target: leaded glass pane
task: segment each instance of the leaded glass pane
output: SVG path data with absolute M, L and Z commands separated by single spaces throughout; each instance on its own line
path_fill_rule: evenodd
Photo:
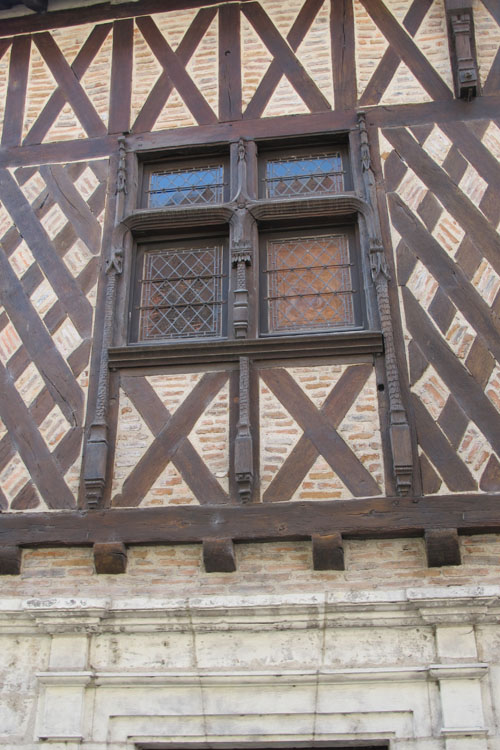
M 139 319 L 139 340 L 218 337 L 222 335 L 223 285 L 223 246 L 216 246 L 197 248 L 171 248 L 164 250 L 147 252 L 144 257 L 143 276 L 141 282 L 141 297 Z
M 348 239 L 345 234 L 328 235 L 274 240 L 267 241 L 267 290 L 268 328 L 269 332 L 323 329 L 353 326 L 355 321 L 352 278 Z
M 270 160 L 266 162 L 265 186 L 265 196 L 269 198 L 279 198 L 313 194 L 334 193 L 344 192 L 344 174 L 341 154 L 338 152 L 312 156 L 297 156 Z
M 223 165 L 219 164 L 205 167 L 188 168 L 153 171 L 150 176 L 148 191 L 148 207 L 155 208 L 166 206 L 173 206 L 217 203 L 223 201 Z

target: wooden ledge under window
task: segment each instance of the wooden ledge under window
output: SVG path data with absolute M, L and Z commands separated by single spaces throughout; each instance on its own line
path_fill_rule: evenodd
M 151 344 L 132 344 L 128 346 L 109 348 L 109 367 L 113 369 L 194 364 L 207 365 L 237 361 L 242 356 L 247 356 L 255 360 L 261 360 L 309 357 L 325 357 L 380 354 L 384 352 L 383 335 L 376 331 L 346 331 L 333 334 L 295 335 L 254 339 L 213 341 L 209 339 L 199 342 L 186 341 L 173 343 L 166 342 Z
M 134 211 L 124 218 L 123 222 L 134 234 L 149 233 L 156 230 L 164 230 L 173 228 L 182 229 L 197 227 L 220 226 L 228 223 L 232 215 L 232 208 L 226 204 L 209 205 L 178 207 L 170 207 L 155 209 L 141 209 Z

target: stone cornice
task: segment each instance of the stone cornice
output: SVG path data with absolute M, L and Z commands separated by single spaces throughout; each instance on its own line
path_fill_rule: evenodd
M 194 597 L 184 599 L 108 598 L 12 598 L 0 600 L 0 633 L 47 633 L 154 632 L 160 629 L 164 632 L 261 631 L 361 627 L 391 627 L 498 622 L 500 611 L 500 586 L 457 586 L 453 587 L 430 587 L 365 591 L 339 591 L 298 596 Z

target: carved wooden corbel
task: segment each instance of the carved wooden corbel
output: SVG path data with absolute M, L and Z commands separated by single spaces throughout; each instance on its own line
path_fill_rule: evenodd
M 250 362 L 248 357 L 240 357 L 239 386 L 239 416 L 235 441 L 234 458 L 235 477 L 238 489 L 239 498 L 242 503 L 250 502 L 253 485 L 253 451 L 250 418 Z
M 118 140 L 119 156 L 116 182 L 115 229 L 112 240 L 112 248 L 105 263 L 106 285 L 104 308 L 104 321 L 95 410 L 87 441 L 85 455 L 84 480 L 86 503 L 89 508 L 97 508 L 101 503 L 105 485 L 108 448 L 108 427 L 107 423 L 109 388 L 108 351 L 112 343 L 114 309 L 117 278 L 122 274 L 123 260 L 123 241 L 124 235 L 120 225 L 124 213 L 125 197 L 127 193 L 126 152 L 125 136 L 120 136 Z
M 383 245 L 378 237 L 370 237 L 369 255 L 371 276 L 375 287 L 381 327 L 384 336 L 385 352 L 385 364 L 390 410 L 390 432 L 393 466 L 398 494 L 404 496 L 411 492 L 413 480 L 413 455 L 410 430 L 406 411 L 403 405 L 390 308 L 388 283 L 390 279 Z M 375 193 L 375 182 L 372 168 L 368 135 L 364 112 L 359 112 L 358 123 L 360 135 L 361 164 L 366 200 L 374 208 L 376 204 Z M 372 231 L 380 231 L 375 210 L 373 210 L 374 224 Z
M 471 3 L 464 0 L 446 0 L 446 7 L 448 26 L 449 43 L 456 96 L 469 101 L 479 93 L 479 79 L 474 37 L 473 13 Z

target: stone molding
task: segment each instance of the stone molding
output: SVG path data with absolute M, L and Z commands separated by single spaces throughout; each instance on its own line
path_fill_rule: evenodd
M 319 592 L 315 594 L 254 596 L 242 597 L 220 596 L 194 597 L 182 599 L 114 598 L 11 598 L 0 600 L 0 633 L 68 633 L 133 632 L 212 632 L 232 630 L 256 630 L 260 632 L 285 628 L 291 630 L 362 626 L 367 627 L 390 627 L 498 622 L 500 611 L 500 586 L 468 586 L 432 587 L 344 592 Z

